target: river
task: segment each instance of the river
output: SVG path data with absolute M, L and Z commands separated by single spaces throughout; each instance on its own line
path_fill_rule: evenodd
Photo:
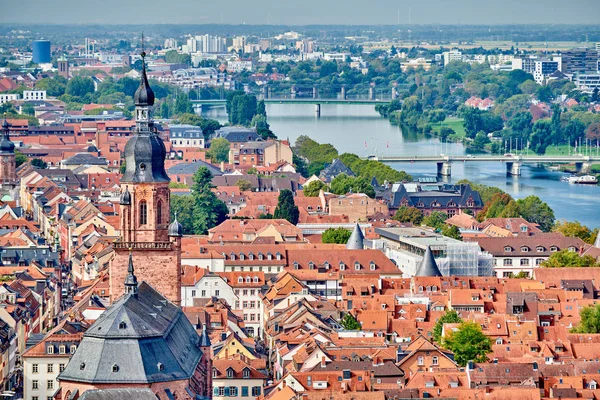
M 461 143 L 442 143 L 436 138 L 402 131 L 400 127 L 390 124 L 388 120 L 379 116 L 371 105 L 322 105 L 320 118 L 316 118 L 313 105 L 295 104 L 268 104 L 267 109 L 268 120 L 272 129 L 280 139 L 289 139 L 293 143 L 299 135 L 306 135 L 321 143 L 330 143 L 336 147 L 340 153 L 349 152 L 362 156 L 373 154 L 403 156 L 445 154 L 460 155 L 466 153 Z M 523 165 L 521 177 L 506 177 L 506 166 L 501 163 L 469 162 L 465 163 L 455 162 L 452 166 L 452 176 L 447 179 L 451 183 L 465 178 L 475 182 L 498 187 L 517 199 L 526 197 L 533 194 L 539 197 L 553 208 L 557 219 L 576 220 L 591 228 L 600 227 L 600 186 L 574 185 L 560 180 L 564 173 L 549 170 L 533 165 Z M 414 177 L 436 177 L 436 163 L 392 163 L 391 167 L 408 172 Z M 203 111 L 203 115 L 225 122 L 227 118 L 224 108 L 212 108 Z

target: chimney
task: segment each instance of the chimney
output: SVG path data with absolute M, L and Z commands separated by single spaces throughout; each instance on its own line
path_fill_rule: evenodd
M 282 380 L 282 389 L 285 388 L 286 388 L 287 384 L 286 380 L 284 380 L 286 379 Z
M 225 172 L 225 163 L 222 161 L 220 164 L 220 168 L 221 172 Z
M 229 351 L 226 347 L 225 352 L 225 359 L 228 359 L 229 357 Z
M 326 366 L 326 360 L 325 356 L 322 356 L 321 361 L 321 368 L 325 368 Z

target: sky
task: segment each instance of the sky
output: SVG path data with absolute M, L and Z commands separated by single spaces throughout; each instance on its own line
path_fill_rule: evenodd
M 224 23 L 229 24 L 282 24 L 297 25 L 320 24 L 345 24 L 360 25 L 383 24 L 476 24 L 481 25 L 504 24 L 597 24 L 600 20 L 600 0 L 378 0 L 209 0 L 25 0 L 0 0 L 0 23 L 49 24 L 149 24 L 153 23 L 178 24 Z

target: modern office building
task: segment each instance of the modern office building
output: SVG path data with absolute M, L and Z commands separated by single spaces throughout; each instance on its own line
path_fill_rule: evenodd
M 459 61 L 463 61 L 463 56 L 461 51 L 457 49 L 454 49 L 447 52 L 443 52 L 442 55 L 444 63 L 444 66 L 448 65 L 450 62 Z
M 32 59 L 33 62 L 38 64 L 43 63 L 51 63 L 51 42 L 48 40 L 37 40 L 32 43 L 32 48 L 33 52 Z
M 583 48 L 577 48 L 562 52 L 562 66 L 561 71 L 566 74 L 585 73 L 589 73 L 598 72 L 599 53 L 597 49 Z
M 533 72 L 534 80 L 539 84 L 544 84 L 545 80 L 552 74 L 558 70 L 559 70 L 560 66 L 559 62 L 554 60 L 547 60 L 542 59 L 534 61 L 534 68 Z

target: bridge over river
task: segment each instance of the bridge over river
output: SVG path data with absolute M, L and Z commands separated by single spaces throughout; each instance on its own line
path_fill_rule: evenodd
M 600 163 L 600 156 L 586 155 L 555 156 L 521 155 L 448 155 L 441 154 L 432 156 L 369 156 L 368 159 L 376 160 L 385 163 L 398 163 L 402 162 L 417 163 L 437 163 L 437 175 L 446 176 L 451 176 L 452 162 L 476 162 L 505 163 L 508 175 L 517 176 L 521 175 L 521 166 L 524 164 L 574 164 L 578 172 L 585 173 L 589 173 L 593 163 Z

